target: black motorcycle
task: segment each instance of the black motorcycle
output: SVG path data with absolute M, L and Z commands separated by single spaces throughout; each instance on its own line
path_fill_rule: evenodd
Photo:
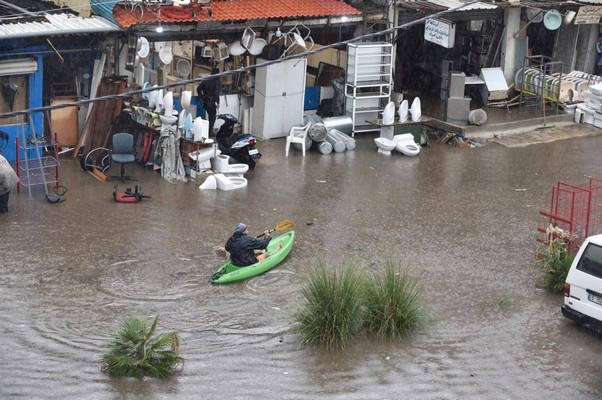
M 238 122 L 237 118 L 230 114 L 221 114 L 216 117 L 225 121 L 220 127 L 216 135 L 216 140 L 221 153 L 229 156 L 237 161 L 248 165 L 250 169 L 254 168 L 261 155 L 256 147 L 257 139 L 251 134 L 245 133 L 233 134 L 234 127 Z

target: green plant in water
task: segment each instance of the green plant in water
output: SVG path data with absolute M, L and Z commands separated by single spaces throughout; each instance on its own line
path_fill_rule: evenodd
M 576 253 L 569 251 L 566 242 L 560 239 L 554 239 L 547 244 L 538 246 L 536 250 L 534 259 L 532 263 L 543 275 L 544 286 L 554 293 L 561 293 L 569 270 Z
M 365 308 L 364 327 L 370 332 L 382 337 L 397 337 L 405 335 L 413 329 L 420 327 L 426 322 L 420 300 L 420 295 L 422 288 L 417 279 L 411 276 L 407 268 L 403 268 L 400 262 L 395 262 L 389 258 L 385 265 L 384 277 L 375 272 L 367 282 L 365 290 L 364 301 Z
M 329 270 L 323 262 L 319 262 L 310 272 L 308 283 L 299 291 L 305 301 L 295 315 L 297 324 L 295 329 L 301 336 L 301 343 L 305 345 L 316 345 L 323 346 L 330 350 L 345 347 L 350 337 L 361 330 L 361 299 L 360 295 L 362 282 L 353 266 L 347 266 L 346 268 Z
M 170 332 L 155 334 L 158 318 L 156 316 L 153 322 L 149 327 L 146 321 L 138 318 L 128 318 L 123 321 L 120 329 L 114 333 L 112 341 L 103 347 L 109 348 L 109 353 L 103 356 L 103 369 L 108 375 L 116 377 L 130 377 L 141 378 L 145 376 L 164 378 L 172 374 L 182 364 L 182 359 L 179 355 L 179 338 L 176 332 Z

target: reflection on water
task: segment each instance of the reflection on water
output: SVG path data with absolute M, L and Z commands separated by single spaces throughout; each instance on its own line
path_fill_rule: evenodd
M 263 156 L 255 171 L 248 173 L 249 187 L 233 191 L 199 191 L 197 183 L 171 184 L 152 171 L 133 167 L 132 171 L 151 198 L 134 205 L 113 203 L 111 186 L 94 180 L 69 159 L 62 162 L 68 201 L 53 206 L 44 201 L 42 190 L 11 195 L 10 213 L 0 215 L 3 248 L 0 264 L 0 350 L 6 357 L 0 368 L 0 398 L 47 399 L 122 399 L 275 398 L 287 399 L 502 398 L 600 398 L 601 340 L 563 319 L 558 310 L 562 300 L 537 289 L 527 266 L 534 244 L 539 211 L 548 205 L 550 188 L 559 180 L 578 182 L 585 175 L 602 177 L 600 167 L 592 163 L 602 138 L 595 137 L 514 149 L 493 145 L 477 149 L 461 149 L 439 144 L 416 157 L 378 155 L 371 135 L 359 136 L 356 151 L 327 155 L 311 152 L 304 158 L 294 151 L 285 159 L 283 139 L 259 143 Z M 352 262 L 366 269 L 378 268 L 389 255 L 404 260 L 425 284 L 424 297 L 434 323 L 411 337 L 386 342 L 373 338 L 358 338 L 342 353 L 300 347 L 291 329 L 300 298 L 298 292 L 310 267 L 320 258 L 331 265 Z M 99 370 L 104 345 L 125 316 L 159 317 L 159 331 L 178 330 L 185 362 L 182 372 L 165 381 L 109 378 Z M 236 222 L 248 223 L 251 234 L 258 234 L 284 219 L 296 221 L 297 241 L 289 258 L 271 272 L 238 284 L 212 287 L 210 277 L 226 259 L 220 251 Z

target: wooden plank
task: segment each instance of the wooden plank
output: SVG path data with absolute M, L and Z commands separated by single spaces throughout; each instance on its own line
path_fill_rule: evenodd
M 95 177 L 101 181 L 106 182 L 109 180 L 108 176 L 106 175 L 98 169 L 94 168 L 92 171 L 92 173 Z
M 106 175 L 96 167 L 92 166 L 92 169 L 87 171 L 90 175 L 91 175 L 96 179 L 102 182 L 107 182 L 109 179 L 107 175 Z

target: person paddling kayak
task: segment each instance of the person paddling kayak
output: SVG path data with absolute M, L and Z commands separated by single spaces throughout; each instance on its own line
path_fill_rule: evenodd
M 264 254 L 255 255 L 255 250 L 265 250 L 272 239 L 268 230 L 264 231 L 264 236 L 260 239 L 248 235 L 248 226 L 243 223 L 239 223 L 234 228 L 234 232 L 230 238 L 227 241 L 225 248 L 230 254 L 231 263 L 236 266 L 242 267 L 251 265 L 263 260 L 267 256 Z

